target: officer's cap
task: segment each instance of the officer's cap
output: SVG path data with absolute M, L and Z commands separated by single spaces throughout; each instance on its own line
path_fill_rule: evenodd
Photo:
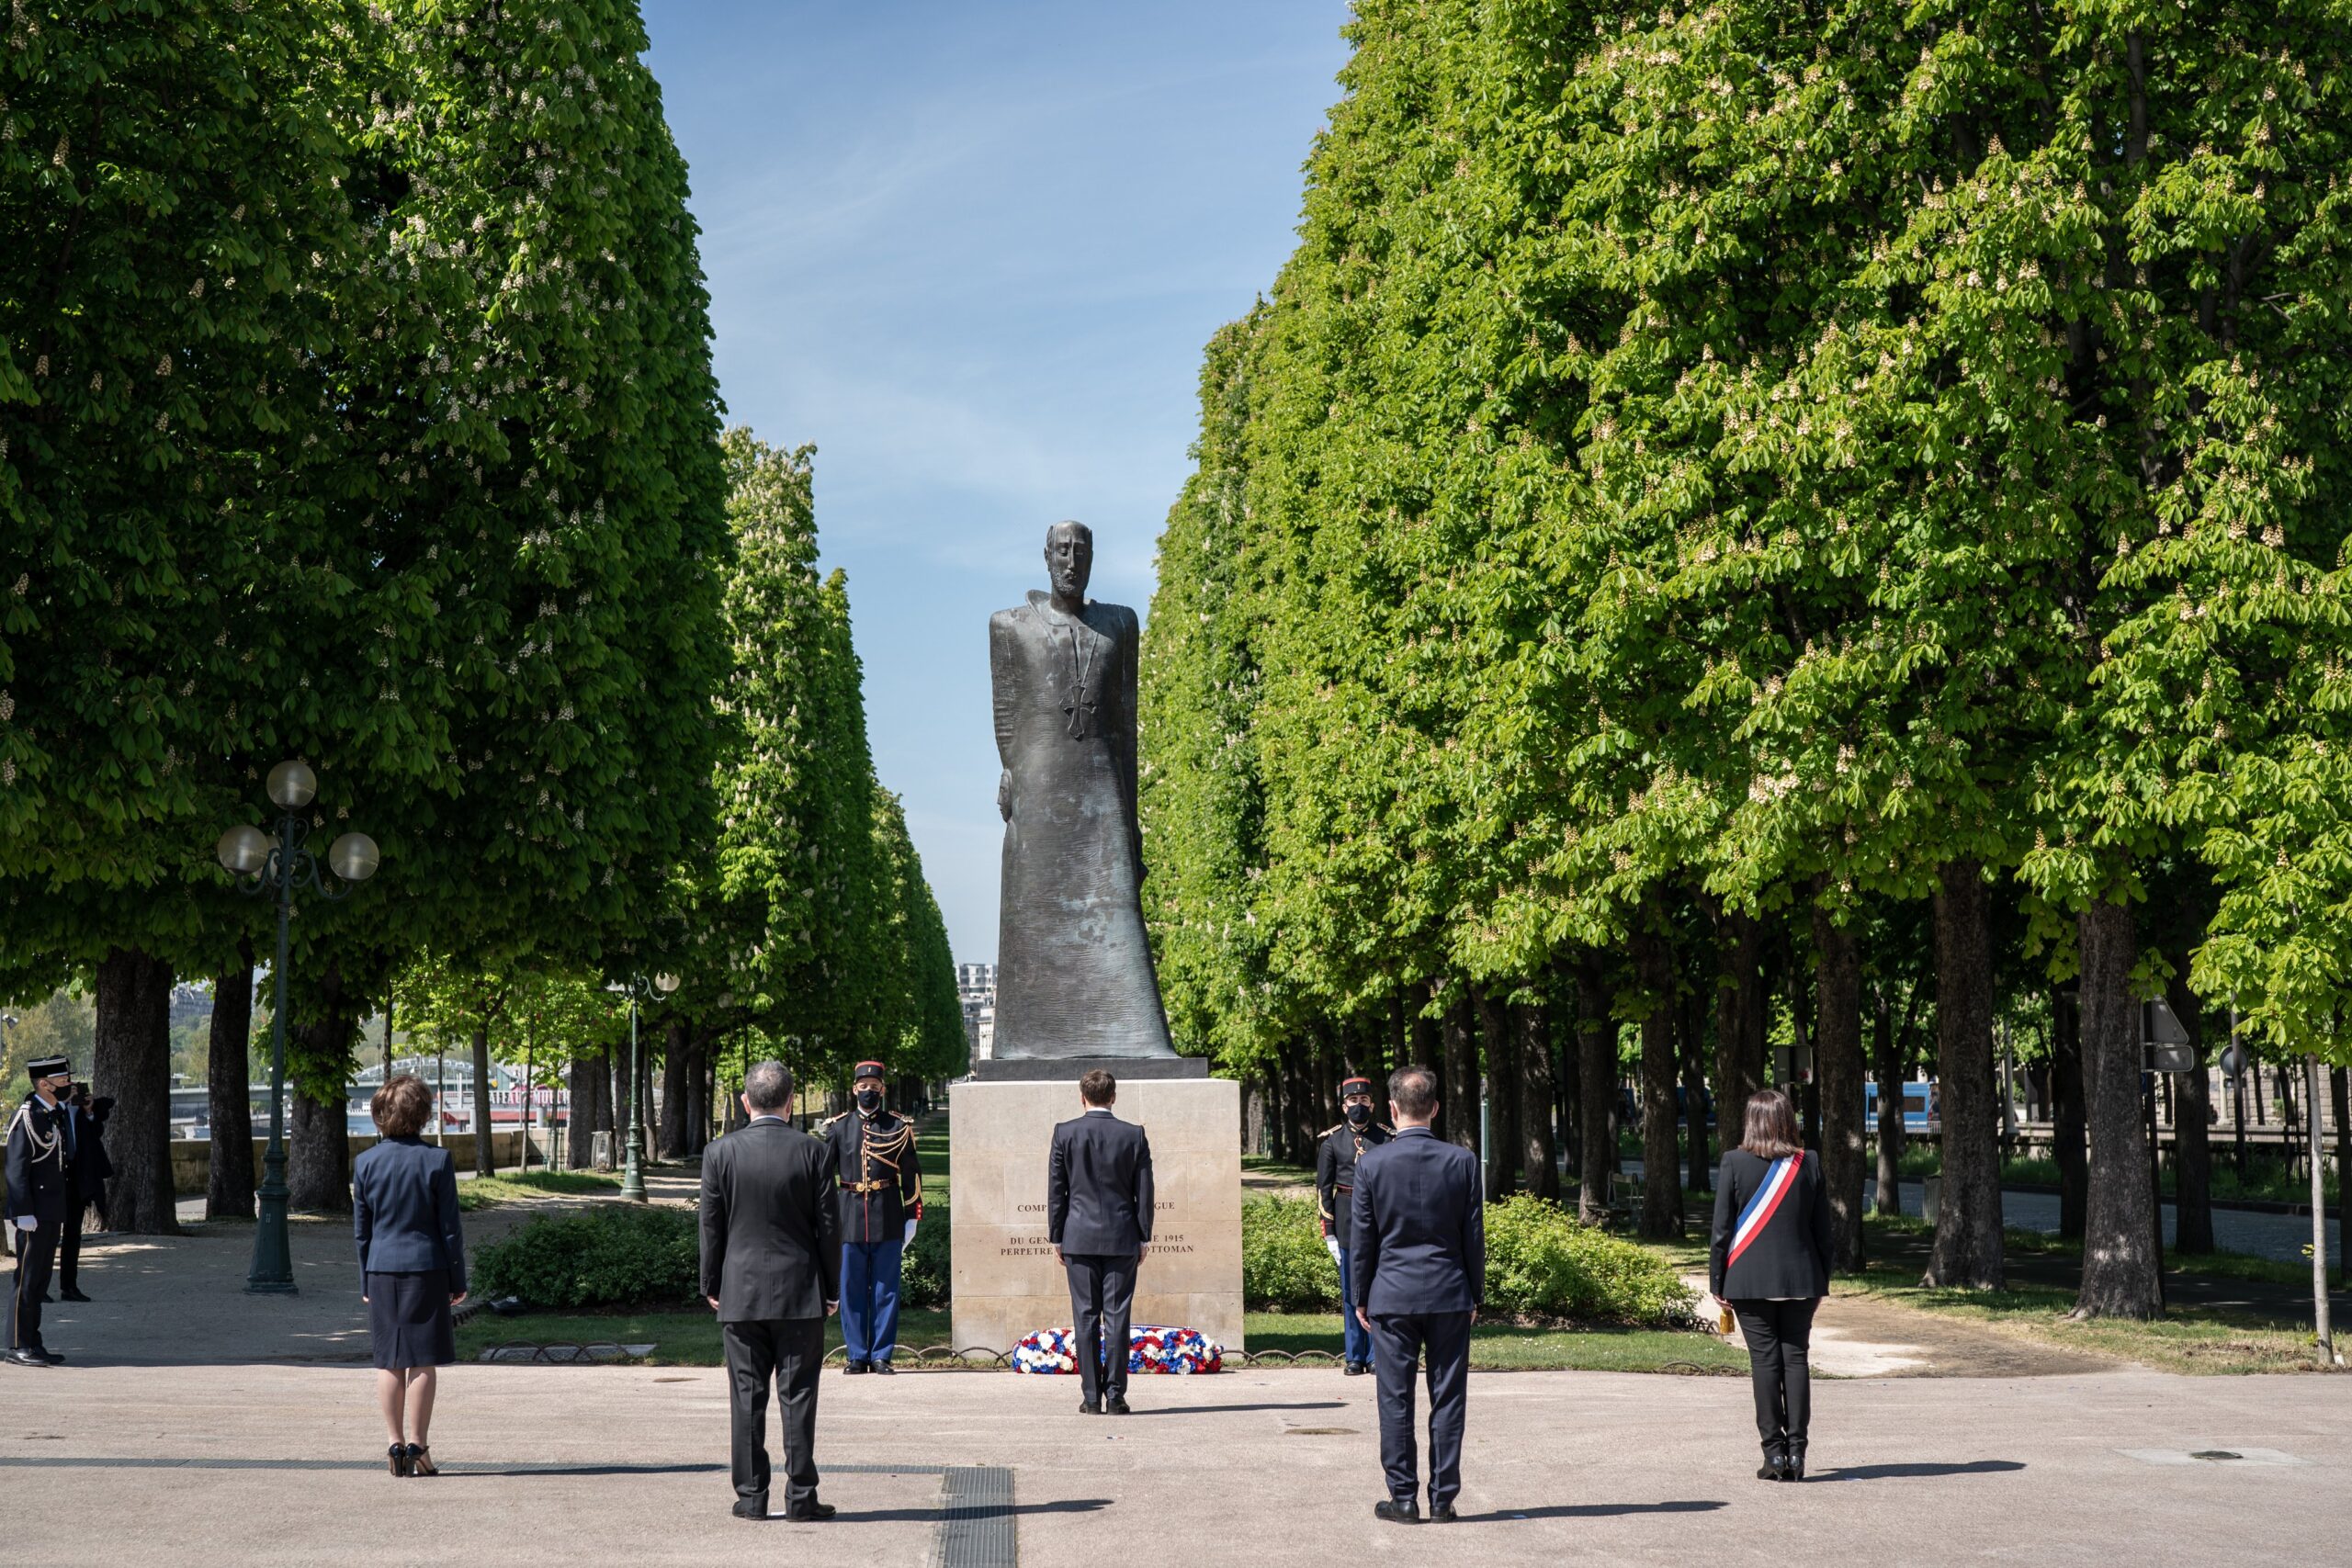
M 886 1078 L 885 1065 L 878 1061 L 867 1060 L 857 1063 L 854 1072 L 854 1081 L 870 1078 L 879 1080 Z
M 1362 1092 L 1369 1095 L 1371 1091 L 1371 1081 L 1367 1077 L 1357 1076 L 1345 1078 L 1340 1087 L 1340 1093 L 1343 1098 L 1351 1093 Z
M 71 1075 L 70 1059 L 62 1055 L 32 1059 L 28 1064 L 28 1071 L 30 1078 L 36 1082 L 48 1077 Z

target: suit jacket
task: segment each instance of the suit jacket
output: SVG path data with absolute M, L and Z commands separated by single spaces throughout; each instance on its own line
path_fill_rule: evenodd
M 75 1183 L 75 1195 L 85 1202 L 102 1197 L 106 1181 L 114 1174 L 113 1165 L 101 1139 L 105 1122 L 114 1104 L 112 1098 L 98 1098 L 88 1111 L 70 1106 L 75 1146 L 71 1163 Z
M 1353 1298 L 1373 1316 L 1475 1310 L 1483 1293 L 1485 1250 L 1479 1161 L 1470 1150 L 1435 1137 L 1426 1127 L 1405 1127 L 1386 1145 L 1366 1150 L 1357 1162 L 1352 1197 L 1353 1225 L 1349 1256 Z
M 838 1301 L 841 1244 L 831 1185 L 831 1160 L 824 1144 L 779 1119 L 761 1118 L 713 1142 L 704 1155 L 699 1210 L 702 1294 L 718 1300 L 722 1323 L 820 1318 L 829 1303 Z
M 362 1274 L 446 1269 L 451 1292 L 466 1291 L 467 1271 L 453 1157 L 446 1148 L 427 1145 L 413 1136 L 387 1137 L 359 1156 L 353 1171 L 355 1239 Z
M 1069 1254 L 1133 1258 L 1150 1240 L 1155 1200 L 1151 1155 L 1143 1127 L 1120 1121 L 1107 1110 L 1092 1111 L 1055 1126 L 1050 1151 L 1047 1213 L 1049 1242 Z
M 11 1114 L 7 1126 L 5 1169 L 5 1213 L 0 1220 L 13 1228 L 15 1219 L 32 1215 L 43 1228 L 62 1225 L 70 1202 L 72 1178 L 65 1153 L 63 1108 L 46 1110 L 37 1097 L 28 1095 L 18 1111 Z M 55 1140 L 45 1156 L 39 1151 L 51 1139 Z
M 1719 1171 L 1710 1250 L 1710 1288 L 1718 1299 L 1815 1299 L 1826 1296 L 1832 1246 L 1830 1217 L 1817 1154 L 1798 1156 L 1777 1193 L 1771 1179 L 1777 1165 L 1740 1147 L 1725 1152 Z M 1736 1261 L 1729 1256 L 1742 1223 L 1753 1217 L 1753 1236 Z

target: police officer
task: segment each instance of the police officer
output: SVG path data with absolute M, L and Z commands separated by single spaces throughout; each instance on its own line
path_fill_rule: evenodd
M 1374 1355 L 1371 1333 L 1357 1320 L 1349 1262 L 1352 1246 L 1349 1224 L 1357 1161 L 1365 1151 L 1387 1143 L 1395 1135 L 1392 1129 L 1374 1121 L 1370 1079 L 1353 1076 L 1342 1081 L 1340 1094 L 1344 1120 L 1323 1134 L 1317 1152 L 1316 1180 L 1324 1241 L 1339 1268 L 1342 1292 L 1343 1354 L 1346 1375 L 1362 1375 L 1371 1370 Z
M 44 1348 L 40 1333 L 41 1308 L 74 1186 L 68 1154 L 66 1117 L 61 1100 L 72 1084 L 69 1060 L 48 1056 L 28 1064 L 33 1089 L 9 1122 L 6 1144 L 5 1203 L 0 1214 L 15 1234 L 17 1262 L 10 1297 L 7 1360 L 21 1366 L 45 1367 L 62 1363 L 65 1358 Z
M 823 1132 L 838 1189 L 839 1233 L 842 1241 L 839 1307 L 845 1342 L 846 1373 L 892 1373 L 904 1250 L 915 1235 L 922 1211 L 921 1175 L 912 1122 L 889 1111 L 885 1104 L 885 1068 L 879 1061 L 862 1061 L 854 1070 L 854 1109 L 826 1122 Z

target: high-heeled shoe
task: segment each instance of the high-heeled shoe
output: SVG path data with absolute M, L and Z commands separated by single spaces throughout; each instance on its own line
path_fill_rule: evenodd
M 1779 1481 L 1785 1478 L 1788 1440 L 1784 1438 L 1777 1438 L 1762 1442 L 1763 1463 L 1757 1472 L 1758 1481 Z
M 388 1469 L 390 1474 L 396 1477 L 405 1477 L 411 1474 L 409 1450 L 403 1443 L 394 1442 L 388 1447 Z
M 1804 1480 L 1804 1473 L 1807 1438 L 1791 1438 L 1788 1445 L 1781 1479 L 1787 1482 L 1801 1482 Z
M 407 1446 L 407 1458 L 410 1468 L 409 1473 L 417 1476 L 435 1476 L 440 1473 L 432 1460 L 428 1446 L 412 1443 Z

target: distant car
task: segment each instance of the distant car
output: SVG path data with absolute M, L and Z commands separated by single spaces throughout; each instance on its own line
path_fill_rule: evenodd
M 1939 1090 L 1937 1082 L 1905 1082 L 1901 1086 L 1902 1119 L 1905 1132 L 1940 1133 Z M 1867 1125 L 1875 1127 L 1880 1112 L 1879 1089 L 1875 1081 L 1865 1081 L 1865 1121 Z

